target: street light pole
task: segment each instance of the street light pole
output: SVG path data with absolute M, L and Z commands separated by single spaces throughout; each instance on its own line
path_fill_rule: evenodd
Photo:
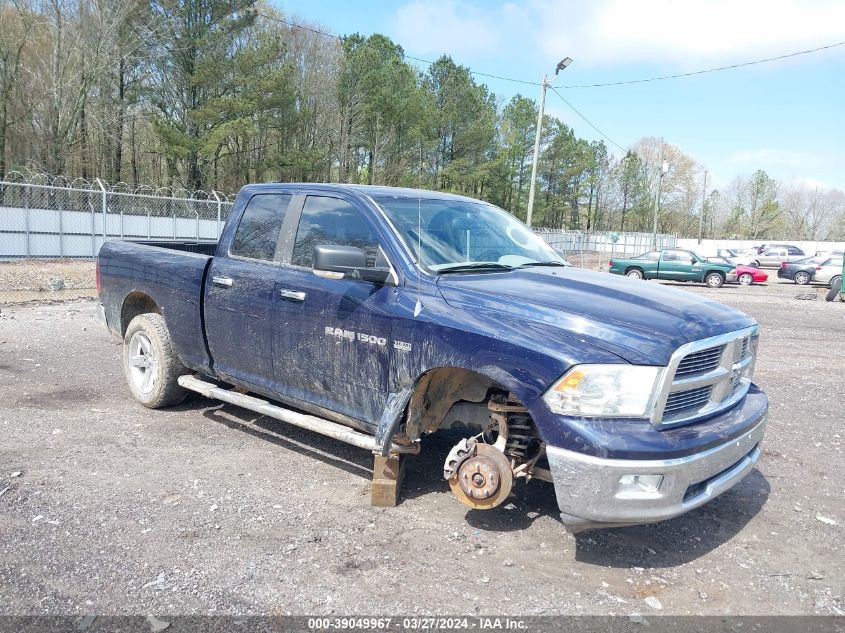
M 526 224 L 530 227 L 532 223 L 533 207 L 534 203 L 539 154 L 542 131 L 545 98 L 548 85 L 548 76 L 544 74 L 541 86 L 541 92 L 533 155 L 531 177 L 527 209 Z M 556 76 L 572 62 L 572 58 L 566 57 L 558 63 L 555 72 Z
M 702 240 L 703 230 L 703 222 L 705 210 L 706 197 L 707 183 L 707 179 L 708 173 L 705 169 L 704 176 L 704 184 L 702 194 L 702 205 L 700 214 L 699 223 L 698 244 L 701 244 Z
M 532 219 L 538 163 L 539 152 L 542 130 L 542 125 L 544 113 L 544 104 L 548 84 L 546 74 L 543 77 L 535 138 L 533 158 L 527 210 L 526 222 L 529 227 L 532 225 Z
M 662 179 L 668 171 L 668 164 L 663 160 L 664 142 L 661 137 L 660 151 L 658 165 L 659 173 L 658 175 L 657 190 L 655 201 L 653 224 L 652 249 L 657 251 L 657 241 L 658 219 L 660 203 L 660 196 Z

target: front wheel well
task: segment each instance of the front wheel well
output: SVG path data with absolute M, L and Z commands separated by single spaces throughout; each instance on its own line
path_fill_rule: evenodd
M 151 313 L 161 314 L 161 311 L 157 303 L 148 295 L 139 291 L 133 291 L 126 296 L 121 307 L 120 326 L 120 335 L 124 336 L 129 325 L 134 318 L 140 314 Z
M 484 407 L 491 391 L 507 391 L 483 374 L 462 368 L 452 367 L 443 367 L 430 370 L 421 376 L 408 402 L 403 433 L 407 439 L 413 441 L 419 439 L 422 434 L 433 433 L 443 426 L 449 426 L 447 419 L 451 410 L 460 403 Z M 477 426 L 470 418 L 476 418 L 467 410 L 465 423 L 469 426 Z

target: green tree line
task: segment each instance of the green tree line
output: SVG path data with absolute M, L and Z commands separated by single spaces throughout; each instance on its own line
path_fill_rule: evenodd
M 518 94 L 504 103 L 464 67 L 445 54 L 423 69 L 406 59 L 402 45 L 381 34 L 336 38 L 287 24 L 279 10 L 255 0 L 0 0 L 0 177 L 13 169 L 25 168 L 68 177 L 101 178 L 115 182 L 231 192 L 250 181 L 334 181 L 418 187 L 453 191 L 488 200 L 525 220 L 538 107 L 535 100 Z M 587 141 L 561 120 L 548 115 L 543 120 L 533 224 L 538 226 L 587 230 L 650 230 L 657 198 L 659 140 L 648 137 L 615 156 L 604 143 Z M 718 191 L 703 191 L 703 168 L 677 148 L 666 144 L 662 153 L 673 167 L 660 181 L 659 231 L 697 236 L 700 223 L 705 236 L 769 237 L 794 230 L 813 240 L 845 235 L 845 209 L 840 192 L 786 189 L 761 172 Z

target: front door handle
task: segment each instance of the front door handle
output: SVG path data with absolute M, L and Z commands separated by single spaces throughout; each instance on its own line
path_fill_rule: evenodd
M 284 298 L 296 301 L 301 302 L 305 300 L 307 296 L 305 292 L 291 290 L 287 289 L 282 289 L 284 290 L 280 290 L 280 296 Z
M 225 287 L 233 287 L 233 279 L 228 277 L 218 276 L 212 276 L 212 283 L 215 285 Z

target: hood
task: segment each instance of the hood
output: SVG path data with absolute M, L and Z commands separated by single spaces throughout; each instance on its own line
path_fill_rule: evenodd
M 453 307 L 467 309 L 497 320 L 510 319 L 542 324 L 568 338 L 576 338 L 616 355 L 631 363 L 666 365 L 675 349 L 686 343 L 752 326 L 756 322 L 742 312 L 683 290 L 612 274 L 594 272 L 572 267 L 558 268 L 531 268 L 500 273 L 446 275 L 439 277 L 438 286 L 445 301 Z

